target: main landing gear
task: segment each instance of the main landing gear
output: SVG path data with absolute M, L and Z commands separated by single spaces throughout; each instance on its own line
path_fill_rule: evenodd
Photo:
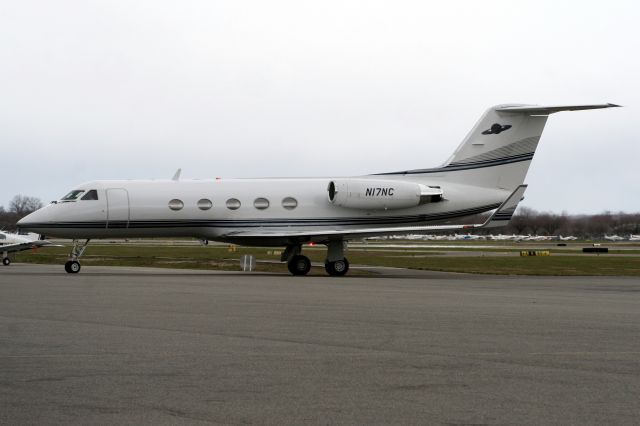
M 344 258 L 339 260 L 333 261 L 325 261 L 325 269 L 327 273 L 331 276 L 344 276 L 348 272 L 349 268 L 349 264 L 348 259 Z
M 68 273 L 78 273 L 81 269 L 81 265 L 79 259 L 84 252 L 90 240 L 88 239 L 83 242 L 79 240 L 73 240 L 73 247 L 69 256 L 69 260 L 65 264 L 65 271 Z
M 341 240 L 334 240 L 327 243 L 328 250 L 325 262 L 325 270 L 331 276 L 343 276 L 349 271 L 349 263 L 344 254 L 346 243 Z M 288 268 L 292 275 L 307 275 L 311 268 L 311 262 L 309 258 L 301 254 L 301 245 L 288 245 L 282 255 L 281 261 L 286 261 Z
M 349 271 L 349 263 L 344 254 L 346 246 L 346 242 L 342 240 L 332 240 L 327 243 L 327 257 L 325 261 L 325 271 L 331 276 L 343 276 Z
M 3 253 L 2 263 L 5 267 L 6 266 L 10 265 L 11 261 L 9 257 L 8 258 L 8 253 L 4 252 L 6 253 Z
M 287 265 L 290 272 L 294 275 L 306 275 L 310 271 L 311 267 L 311 262 L 309 258 L 305 256 L 301 255 L 295 255 L 288 261 Z
M 311 262 L 309 258 L 305 256 L 301 255 L 301 245 L 291 245 L 287 246 L 281 257 L 281 261 L 286 261 L 288 269 L 292 275 L 306 275 L 310 270 L 311 266 Z

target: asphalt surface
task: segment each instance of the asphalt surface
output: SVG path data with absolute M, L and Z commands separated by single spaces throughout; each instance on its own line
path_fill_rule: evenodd
M 637 424 L 640 417 L 640 281 L 636 278 L 580 278 L 500 277 L 384 270 L 384 276 L 334 278 L 95 267 L 85 267 L 79 275 L 66 275 L 61 266 L 14 265 L 0 269 L 0 424 L 361 424 L 532 425 Z

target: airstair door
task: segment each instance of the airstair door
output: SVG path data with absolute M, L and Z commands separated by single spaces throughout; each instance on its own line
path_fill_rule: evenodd
M 120 188 L 110 188 L 106 190 L 107 198 L 107 228 L 112 229 L 121 228 L 128 228 L 130 215 L 129 197 L 126 189 Z

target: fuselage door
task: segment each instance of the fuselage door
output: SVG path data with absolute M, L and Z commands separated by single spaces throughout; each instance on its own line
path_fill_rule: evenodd
M 110 188 L 106 190 L 107 200 L 107 228 L 115 229 L 116 228 L 128 228 L 130 215 L 129 198 L 127 190 L 123 188 Z

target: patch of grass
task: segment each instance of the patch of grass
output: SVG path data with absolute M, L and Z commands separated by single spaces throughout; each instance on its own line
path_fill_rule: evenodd
M 508 275 L 535 275 L 558 276 L 564 275 L 579 276 L 640 276 L 640 257 L 616 257 L 585 255 L 577 255 L 575 256 L 557 256 L 531 257 L 509 256 L 466 256 L 444 257 L 440 256 L 413 258 L 389 258 L 385 256 L 379 256 L 374 259 L 368 258 L 370 264 L 418 269 L 455 272 Z M 352 262 L 358 262 L 358 257 L 351 255 Z

